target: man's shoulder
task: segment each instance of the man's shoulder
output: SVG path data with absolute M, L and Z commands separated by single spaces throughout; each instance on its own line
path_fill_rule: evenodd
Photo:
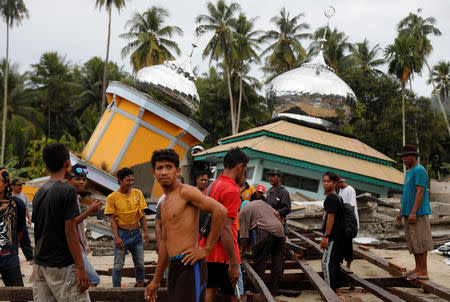
M 416 166 L 411 169 L 411 173 L 412 172 L 415 174 L 419 173 L 423 173 L 427 174 L 426 170 L 421 164 L 417 164 Z
M 132 194 L 141 196 L 142 195 L 143 197 L 143 194 L 141 190 L 134 188 L 132 188 Z
M 330 202 L 334 203 L 335 202 L 339 202 L 339 200 L 340 200 L 338 195 L 333 193 L 334 194 L 328 194 L 325 199 L 325 202 Z
M 223 178 L 218 178 L 215 183 L 213 183 L 211 190 L 211 194 L 222 193 L 222 194 L 231 193 L 236 193 L 240 195 L 240 189 L 235 182 L 229 181 L 229 179 Z

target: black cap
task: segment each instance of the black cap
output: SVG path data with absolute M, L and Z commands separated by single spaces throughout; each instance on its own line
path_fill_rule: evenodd
M 270 170 L 269 169 L 268 175 L 277 175 L 281 176 L 282 173 L 281 172 L 278 168 L 274 168 Z
M 416 146 L 412 145 L 404 145 L 400 153 L 397 154 L 400 156 L 405 156 L 412 155 L 419 156 Z

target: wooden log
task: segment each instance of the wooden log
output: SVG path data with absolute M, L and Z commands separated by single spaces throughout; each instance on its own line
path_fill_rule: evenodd
M 341 271 L 345 273 L 346 273 L 347 278 L 349 278 L 354 284 L 362 287 L 377 297 L 386 302 L 404 302 L 406 301 L 402 299 L 391 293 L 387 291 L 381 287 L 374 284 L 364 279 L 359 277 L 348 269 L 348 268 L 341 265 Z
M 258 291 L 261 296 L 262 300 L 265 302 L 275 302 L 275 300 L 272 296 L 269 290 L 265 284 L 262 280 L 246 260 L 242 259 L 242 265 L 245 271 L 247 276 L 252 284 Z
M 404 291 L 391 287 L 386 287 L 385 289 L 395 295 L 409 302 L 427 302 L 427 301 L 420 298 Z
M 115 301 L 138 302 L 144 301 L 144 288 L 105 288 L 100 287 L 96 288 L 90 288 L 88 292 L 90 297 L 91 301 Z M 33 301 L 33 292 L 31 287 L 0 287 L 0 301 Z M 158 290 L 157 297 L 158 295 L 158 302 L 162 302 L 167 301 L 167 288 L 163 288 Z
M 319 293 L 322 298 L 326 301 L 333 302 L 339 302 L 341 301 L 337 295 L 322 278 L 306 261 L 302 260 L 297 261 L 302 270 L 306 275 L 309 280 L 313 286 Z M 292 249 L 290 252 L 293 254 Z

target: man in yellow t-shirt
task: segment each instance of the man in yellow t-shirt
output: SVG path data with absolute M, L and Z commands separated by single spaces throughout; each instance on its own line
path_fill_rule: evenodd
M 145 275 L 144 264 L 144 243 L 146 246 L 150 242 L 145 213 L 142 211 L 148 207 L 141 191 L 132 187 L 134 183 L 134 172 L 128 168 L 122 168 L 117 173 L 118 181 L 120 188 L 112 193 L 107 197 L 104 214 L 109 215 L 111 228 L 114 238 L 114 263 L 112 275 L 113 287 L 121 287 L 122 272 L 127 250 L 131 252 L 135 268 L 136 281 L 138 287 L 143 287 Z M 144 231 L 143 240 L 139 228 L 139 222 Z

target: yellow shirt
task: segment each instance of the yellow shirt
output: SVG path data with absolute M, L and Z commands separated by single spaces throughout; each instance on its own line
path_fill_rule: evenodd
M 251 197 L 256 191 L 253 186 L 249 185 L 248 186 L 248 187 L 244 189 L 241 193 L 241 197 L 245 200 L 250 201 Z
M 108 196 L 106 200 L 106 204 L 104 213 L 105 215 L 112 214 L 116 214 L 117 224 L 124 225 L 133 224 L 139 221 L 139 220 L 143 215 L 143 209 L 147 208 L 147 204 L 141 191 L 137 189 L 132 189 L 131 194 L 123 194 L 118 191 L 115 191 Z

